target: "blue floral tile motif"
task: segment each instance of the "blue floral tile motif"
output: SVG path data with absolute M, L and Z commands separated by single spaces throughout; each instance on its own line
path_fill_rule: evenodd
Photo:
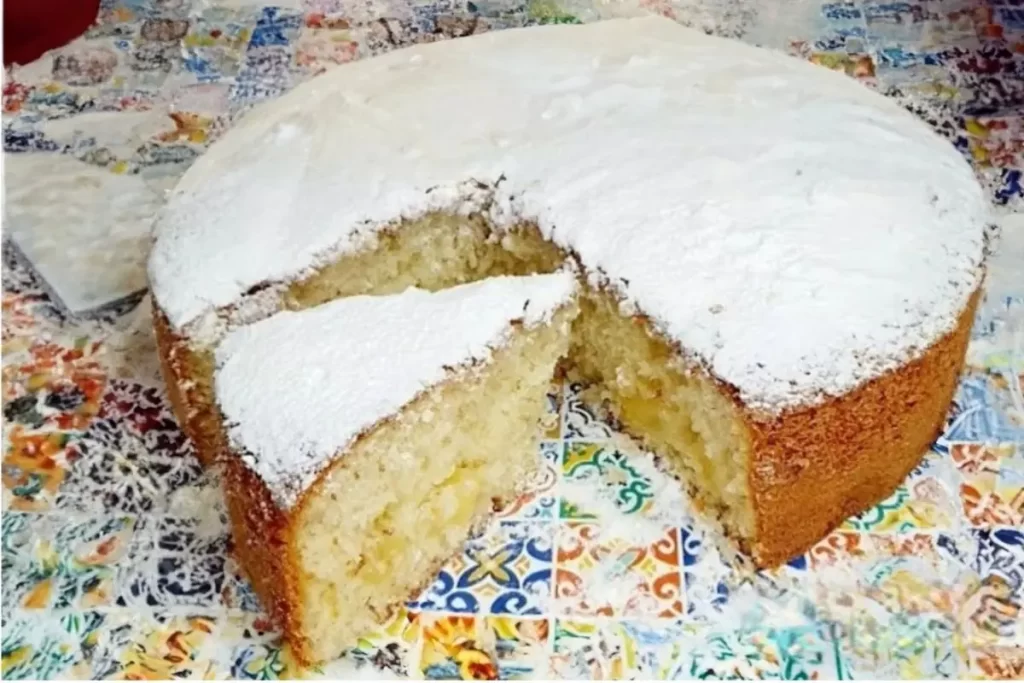
M 255 19 L 245 15 L 241 15 L 218 8 L 211 8 L 202 12 L 193 20 L 190 31 L 184 38 L 182 42 L 184 52 L 183 68 L 200 82 L 215 82 L 236 77 L 245 57 L 244 49 L 250 44 L 256 23 Z
M 1024 530 L 1012 528 L 999 528 L 973 530 L 978 546 L 973 566 L 980 575 L 1000 575 L 1010 587 L 1015 598 L 1024 599 Z
M 558 441 L 542 441 L 539 447 L 540 463 L 538 469 L 525 485 L 523 493 L 515 500 L 506 505 L 497 515 L 499 519 L 532 520 L 550 520 L 557 516 L 558 497 L 554 495 L 559 477 L 558 470 L 562 444 Z
M 863 13 L 857 2 L 853 2 L 849 0 L 841 0 L 836 2 L 828 2 L 822 3 L 821 10 L 822 16 L 831 21 L 863 21 Z
M 32 130 L 19 130 L 10 125 L 4 127 L 4 151 L 12 153 L 33 151 L 48 152 L 59 151 L 59 146 L 55 141 L 47 139 L 42 131 Z
M 718 612 L 728 604 L 730 572 L 702 528 L 689 527 L 680 528 L 682 568 L 688 619 L 700 621 L 715 618 Z
M 263 611 L 263 607 L 250 582 L 242 569 L 232 557 L 227 556 L 224 568 L 224 583 L 220 596 L 226 608 L 251 613 L 259 613 Z
M 893 2 L 884 0 L 880 2 L 866 2 L 863 9 L 865 22 L 872 41 L 880 43 L 920 44 L 928 24 L 928 14 L 924 4 L 909 2 Z
M 778 598 L 794 595 L 794 585 L 801 585 L 809 568 L 807 555 L 798 555 L 779 568 L 754 572 L 746 569 L 746 558 L 724 556 L 717 545 L 722 542 L 705 524 L 691 523 L 680 529 L 680 549 L 687 610 L 685 616 L 686 621 L 711 624 L 721 620 L 723 611 L 736 607 L 735 590 L 743 584 L 758 594 Z M 756 614 L 756 605 L 750 605 L 750 615 Z M 798 608 L 802 611 L 807 607 L 801 603 Z
M 1008 169 L 1001 169 L 998 186 L 995 192 L 996 203 L 1003 205 L 1009 204 L 1015 200 L 1019 203 L 1024 199 L 1024 173 L 1019 169 Z
M 598 440 L 607 439 L 614 433 L 610 426 L 603 422 L 583 400 L 581 393 L 582 389 L 581 385 L 566 383 L 565 388 L 564 407 L 565 412 L 564 421 L 564 439 Z
M 249 45 L 251 47 L 287 46 L 294 40 L 302 23 L 302 17 L 297 14 L 290 14 L 277 7 L 265 7 L 253 30 Z
M 229 539 L 226 529 L 220 526 L 211 530 L 193 520 L 165 517 L 152 517 L 144 520 L 149 549 L 142 561 L 142 571 L 130 581 L 122 582 L 118 588 L 117 605 L 125 607 L 139 607 L 206 606 L 224 604 L 223 592 L 227 580 L 226 573 L 227 550 Z
M 1008 333 L 1013 320 L 1017 317 L 1024 316 L 1024 284 L 1021 284 L 1019 293 L 1009 292 L 998 295 L 990 293 L 986 295 L 978 309 L 971 332 L 971 341 L 983 340 L 996 341 L 999 335 Z M 992 350 L 999 352 L 1008 360 L 1012 353 L 1011 349 L 999 348 Z
M 462 553 L 447 564 L 439 573 L 434 582 L 418 600 L 409 603 L 409 608 L 415 610 L 435 609 L 463 613 L 515 614 L 519 615 L 542 614 L 547 610 L 551 595 L 553 548 L 552 527 L 548 524 L 511 521 L 502 521 L 491 526 L 484 535 L 470 541 Z
M 261 101 L 279 96 L 296 84 L 295 75 L 292 71 L 292 51 L 290 45 L 272 44 L 265 47 L 251 47 L 246 54 L 245 61 L 232 85 L 230 92 L 231 108 L 232 112 L 237 113 Z
M 1011 0 L 1003 0 L 1003 2 L 993 2 L 994 5 L 999 4 L 1003 6 L 994 7 L 995 17 L 996 21 L 1003 26 L 1005 31 L 1024 33 L 1024 8 Z
M 813 45 L 816 51 L 841 51 L 849 53 L 860 53 L 865 51 L 866 32 L 862 26 L 850 26 L 848 27 L 834 27 L 827 33 L 818 38 Z
M 945 430 L 939 440 L 940 444 L 951 442 L 991 443 L 1024 441 L 1024 425 L 1014 424 L 1007 415 L 1004 407 L 1000 405 L 998 393 L 992 383 L 992 379 L 984 375 L 967 375 L 962 380 L 957 390 Z

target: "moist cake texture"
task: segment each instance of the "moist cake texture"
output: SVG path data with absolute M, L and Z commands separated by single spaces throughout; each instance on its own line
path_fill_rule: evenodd
M 264 530 L 291 523 L 289 495 L 321 510 L 323 526 L 343 525 L 340 503 L 325 494 L 329 473 L 357 460 L 338 431 L 289 485 L 275 475 L 269 452 L 296 453 L 304 437 L 319 443 L 314 425 L 297 420 L 288 440 L 263 433 L 255 413 L 229 408 L 254 373 L 237 371 L 226 392 L 227 350 L 244 355 L 250 326 L 289 309 L 304 317 L 352 297 L 386 297 L 416 286 L 421 295 L 499 277 L 572 271 L 579 282 L 578 304 L 559 313 L 573 327 L 560 363 L 591 385 L 590 393 L 627 432 L 658 453 L 704 510 L 761 566 L 775 565 L 808 548 L 844 519 L 890 494 L 917 462 L 942 425 L 962 362 L 983 276 L 988 204 L 970 168 L 954 148 L 894 103 L 843 76 L 779 54 L 689 31 L 663 18 L 648 18 L 518 29 L 410 48 L 339 67 L 249 114 L 186 173 L 158 221 L 150 268 L 162 361 L 175 411 L 204 461 L 227 458 L 229 500 L 246 567 L 275 566 L 256 586 L 306 659 L 332 655 L 309 647 L 310 623 L 297 617 L 316 597 L 280 587 L 312 581 L 317 572 L 266 541 Z M 326 364 L 294 355 L 268 381 L 302 400 L 286 409 L 301 412 L 344 382 Z M 506 347 L 513 360 L 495 373 L 552 365 L 555 337 L 530 349 L 526 331 Z M 382 402 L 370 411 L 383 424 L 399 424 L 411 405 Z M 405 585 L 357 599 L 380 617 Z M 451 439 L 477 428 L 456 409 L 444 423 Z M 340 603 L 316 628 L 356 619 L 354 603 Z M 397 432 L 361 457 L 371 462 L 411 435 Z M 299 395 L 286 385 L 314 370 L 323 380 Z M 346 343 L 346 330 L 309 332 L 316 344 Z M 362 554 L 368 559 L 406 551 L 400 542 Z M 281 399 L 263 398 L 269 416 Z M 446 384 L 472 392 L 467 379 Z

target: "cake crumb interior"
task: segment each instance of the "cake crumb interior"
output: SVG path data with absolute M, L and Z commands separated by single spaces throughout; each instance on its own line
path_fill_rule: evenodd
M 520 332 L 509 345 L 495 352 L 492 362 L 478 372 L 469 369 L 462 381 L 445 383 L 423 395 L 397 417 L 382 424 L 335 462 L 297 514 L 294 538 L 300 565 L 303 627 L 319 660 L 334 657 L 419 588 L 431 568 L 435 571 L 461 547 L 472 530 L 487 519 L 496 500 L 511 500 L 526 478 L 537 468 L 538 426 L 546 409 L 546 396 L 556 364 L 567 353 L 575 305 L 568 304 L 558 311 L 550 324 Z
M 625 431 L 661 457 L 673 474 L 683 481 L 696 507 L 714 516 L 734 539 L 742 543 L 754 537 L 755 528 L 748 484 L 749 441 L 736 407 L 708 379 L 688 371 L 674 349 L 652 331 L 646 318 L 622 314 L 617 299 L 609 292 L 588 288 L 581 299 L 581 312 L 575 321 L 572 347 L 569 354 L 575 371 L 588 387 L 583 396 L 591 403 L 605 407 Z
M 285 306 L 295 310 L 308 308 L 342 297 L 367 294 L 380 295 L 399 293 L 410 287 L 435 291 L 491 277 L 552 273 L 564 262 L 565 256 L 558 247 L 544 240 L 535 225 L 525 224 L 500 232 L 493 229 L 484 217 L 477 215 L 465 217 L 436 212 L 380 231 L 368 247 L 328 264 L 310 276 L 291 284 L 285 297 Z
M 682 479 L 697 506 L 716 517 L 733 537 L 742 543 L 756 532 L 747 480 L 748 444 L 737 408 L 709 381 L 686 371 L 674 350 L 639 316 L 623 315 L 613 294 L 584 285 L 581 310 L 574 324 L 573 342 L 567 359 L 590 387 L 587 397 L 607 407 L 624 430 L 664 457 L 673 474 Z M 463 217 L 437 211 L 380 232 L 373 247 L 341 258 L 289 287 L 285 303 L 291 308 L 308 308 L 343 296 L 396 293 L 413 286 L 434 291 L 498 275 L 522 275 L 553 272 L 565 262 L 567 255 L 555 245 L 545 240 L 536 226 L 526 223 L 500 232 L 479 214 Z

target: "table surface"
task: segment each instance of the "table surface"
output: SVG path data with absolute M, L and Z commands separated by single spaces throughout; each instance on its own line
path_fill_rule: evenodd
M 1021 170 L 1024 166 L 1024 10 L 1019 0 L 994 0 L 982 6 L 956 0 L 796 2 L 761 8 L 736 0 L 647 0 L 609 3 L 584 0 L 286 0 L 275 8 L 244 0 L 104 0 L 98 23 L 80 40 L 6 76 L 3 93 L 7 201 L 3 258 L 3 677 L 267 677 L 406 674 L 431 677 L 982 677 L 1024 677 L 1024 230 Z M 894 496 L 839 528 L 804 556 L 775 571 L 755 573 L 729 557 L 654 462 L 593 417 L 571 386 L 552 386 L 541 452 L 545 465 L 527 493 L 445 567 L 431 586 L 344 658 L 316 671 L 297 669 L 232 558 L 216 474 L 201 470 L 168 408 L 157 365 L 143 270 L 151 215 L 180 174 L 240 113 L 330 66 L 412 43 L 536 23 L 593 21 L 612 14 L 645 11 L 780 49 L 848 74 L 905 102 L 949 138 L 975 165 L 1005 225 L 964 373 L 944 434 Z

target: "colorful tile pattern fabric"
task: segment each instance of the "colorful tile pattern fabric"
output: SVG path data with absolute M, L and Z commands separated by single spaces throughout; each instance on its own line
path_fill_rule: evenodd
M 2 673 L 5 678 L 273 678 L 393 674 L 432 678 L 1021 678 L 1024 674 L 1024 282 L 1024 261 L 1009 262 L 1009 277 L 995 278 L 976 322 L 967 367 L 944 431 L 925 460 L 889 499 L 845 523 L 805 555 L 774 571 L 755 572 L 700 520 L 692 517 L 683 495 L 650 455 L 639 452 L 593 414 L 575 386 L 552 386 L 539 455 L 544 465 L 526 490 L 439 572 L 433 583 L 339 660 L 309 671 L 297 667 L 234 561 L 216 474 L 202 471 L 169 410 L 157 368 L 147 298 L 130 288 L 88 312 L 69 309 L 67 293 L 44 275 L 79 255 L 50 248 L 47 263 L 33 263 L 10 238 L 3 248 Z M 134 175 L 155 193 L 166 189 L 239 114 L 331 66 L 413 43 L 540 23 L 593 21 L 610 12 L 653 11 L 717 33 L 777 47 L 876 87 L 919 113 L 968 157 L 1004 212 L 1024 209 L 1024 8 L 1015 0 L 838 1 L 786 3 L 785 17 L 739 0 L 638 0 L 613 5 L 585 0 L 286 0 L 274 7 L 247 0 L 103 0 L 99 21 L 82 39 L 34 64 L 10 70 L 3 86 L 4 148 L 10 154 L 61 153 L 113 174 Z M 124 263 L 125 272 L 103 282 L 137 282 L 137 253 L 82 268 Z

